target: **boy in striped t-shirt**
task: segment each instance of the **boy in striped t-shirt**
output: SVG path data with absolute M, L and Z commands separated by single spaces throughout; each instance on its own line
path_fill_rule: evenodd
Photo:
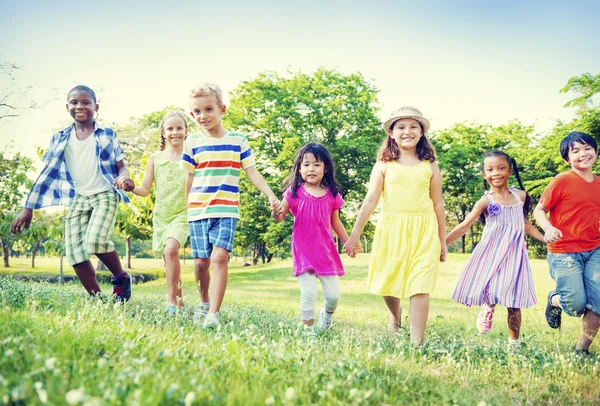
M 194 314 L 194 321 L 199 322 L 204 318 L 202 324 L 203 328 L 215 328 L 219 323 L 219 312 L 227 285 L 228 275 L 228 257 L 233 248 L 234 235 L 237 221 L 240 217 L 239 204 L 239 181 L 240 169 L 244 170 L 249 180 L 268 198 L 271 209 L 280 212 L 282 205 L 256 168 L 248 140 L 244 135 L 226 130 L 222 124 L 222 117 L 227 107 L 223 104 L 221 88 L 212 84 L 205 84 L 192 90 L 190 98 L 191 115 L 202 128 L 203 132 L 187 136 L 182 157 L 182 166 L 188 173 L 186 186 L 187 194 L 188 219 L 196 281 L 202 299 Z M 212 286 L 209 294 L 208 289 L 211 279 L 209 268 L 212 263 L 213 270 Z

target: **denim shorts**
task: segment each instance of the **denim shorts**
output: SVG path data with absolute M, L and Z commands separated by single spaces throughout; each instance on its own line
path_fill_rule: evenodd
M 192 250 L 192 256 L 195 258 L 210 258 L 213 249 L 213 245 L 226 249 L 231 252 L 233 248 L 234 238 L 237 223 L 237 219 L 233 218 L 207 218 L 194 221 L 188 223 L 190 228 L 190 239 Z
M 574 253 L 548 253 L 548 260 L 551 276 L 556 282 L 556 289 L 558 294 L 560 294 L 560 303 L 565 313 L 571 316 L 579 317 L 584 313 L 585 309 L 590 309 L 594 314 L 600 315 L 600 247 L 590 251 Z

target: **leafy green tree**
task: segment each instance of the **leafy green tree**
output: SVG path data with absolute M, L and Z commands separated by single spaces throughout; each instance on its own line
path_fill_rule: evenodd
M 593 99 L 600 91 L 600 74 L 593 75 L 589 73 L 585 73 L 580 76 L 570 78 L 567 83 L 560 91 L 562 93 L 575 92 L 580 94 L 580 96 L 567 102 L 564 107 L 578 107 L 581 109 L 585 109 L 594 105 L 597 104 Z
M 12 156 L 5 152 L 0 152 L 0 237 L 4 259 L 4 267 L 9 267 L 10 245 L 11 247 L 13 237 L 10 231 L 10 225 L 16 214 L 24 197 L 33 184 L 27 175 L 29 171 L 33 169 L 32 160 L 18 153 Z
M 29 255 L 31 259 L 31 267 L 35 269 L 35 259 L 38 252 L 42 248 L 49 254 L 62 254 L 62 241 L 64 230 L 63 213 L 61 212 L 53 215 L 43 211 L 37 211 L 35 215 L 35 219 L 25 231 L 15 238 L 11 250 Z
M 321 68 L 312 74 L 294 73 L 284 77 L 272 72 L 261 73 L 255 79 L 243 82 L 231 92 L 231 103 L 225 117 L 225 126 L 239 131 L 248 136 L 256 158 L 258 168 L 277 195 L 281 196 L 283 180 L 290 174 L 296 148 L 310 141 L 316 141 L 324 145 L 331 152 L 336 168 L 336 176 L 342 187 L 342 194 L 348 206 L 357 209 L 366 191 L 366 186 L 379 144 L 384 136 L 378 116 L 377 89 L 359 73 L 344 75 L 334 70 Z M 246 247 L 266 245 L 279 252 L 286 246 L 289 252 L 289 236 L 276 234 L 289 232 L 289 226 L 270 226 L 270 216 L 258 216 L 256 211 L 250 210 L 253 215 L 252 222 L 246 222 L 243 214 L 238 228 L 240 237 L 236 242 Z M 247 188 L 254 188 L 247 182 L 241 182 L 242 206 L 260 200 L 255 208 L 266 211 L 266 200 Z M 342 221 L 347 221 L 344 208 L 341 214 Z M 263 231 L 269 229 L 268 235 Z M 260 227 L 256 222 L 263 223 Z

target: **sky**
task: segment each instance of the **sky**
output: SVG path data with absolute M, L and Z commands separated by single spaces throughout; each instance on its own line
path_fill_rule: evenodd
M 300 2 L 272 1 L 180 1 L 171 6 L 164 1 L 107 1 L 97 2 L 32 0 L 28 1 L 0 0 L 0 63 L 13 63 L 20 68 L 11 72 L 13 80 L 0 70 L 0 88 L 3 92 L 27 89 L 20 102 L 35 101 L 37 108 L 21 111 L 18 118 L 0 120 L 0 147 L 36 158 L 35 146 L 47 147 L 52 134 L 71 122 L 65 107 L 67 91 L 79 83 L 92 87 L 98 96 L 102 122 L 126 124 L 128 120 L 173 105 L 188 111 L 187 97 L 192 86 L 206 82 L 217 83 L 226 93 L 263 71 L 312 73 L 320 66 L 346 74 L 360 72 L 379 89 L 378 97 L 382 121 L 395 109 L 406 104 L 418 107 L 431 122 L 432 130 L 447 128 L 458 122 L 504 124 L 515 118 L 543 133 L 553 127 L 557 120 L 572 120 L 576 111 L 562 106 L 576 95 L 559 93 L 570 77 L 600 72 L 600 4 L 596 1 L 440 1 L 347 1 L 308 0 Z

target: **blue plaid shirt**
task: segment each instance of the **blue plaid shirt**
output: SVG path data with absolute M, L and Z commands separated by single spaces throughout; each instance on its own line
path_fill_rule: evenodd
M 73 124 L 53 135 L 48 150 L 42 159 L 45 166 L 35 182 L 26 200 L 25 208 L 34 209 L 56 205 L 69 205 L 75 196 L 75 189 L 74 182 L 67 168 L 64 155 L 68 140 L 74 128 Z M 125 158 L 124 152 L 120 145 L 116 134 L 112 129 L 98 127 L 95 122 L 95 130 L 93 134 L 96 142 L 96 153 L 103 177 L 112 185 L 114 180 L 118 176 L 116 164 Z M 123 190 L 115 188 L 124 202 L 129 203 L 129 199 Z

